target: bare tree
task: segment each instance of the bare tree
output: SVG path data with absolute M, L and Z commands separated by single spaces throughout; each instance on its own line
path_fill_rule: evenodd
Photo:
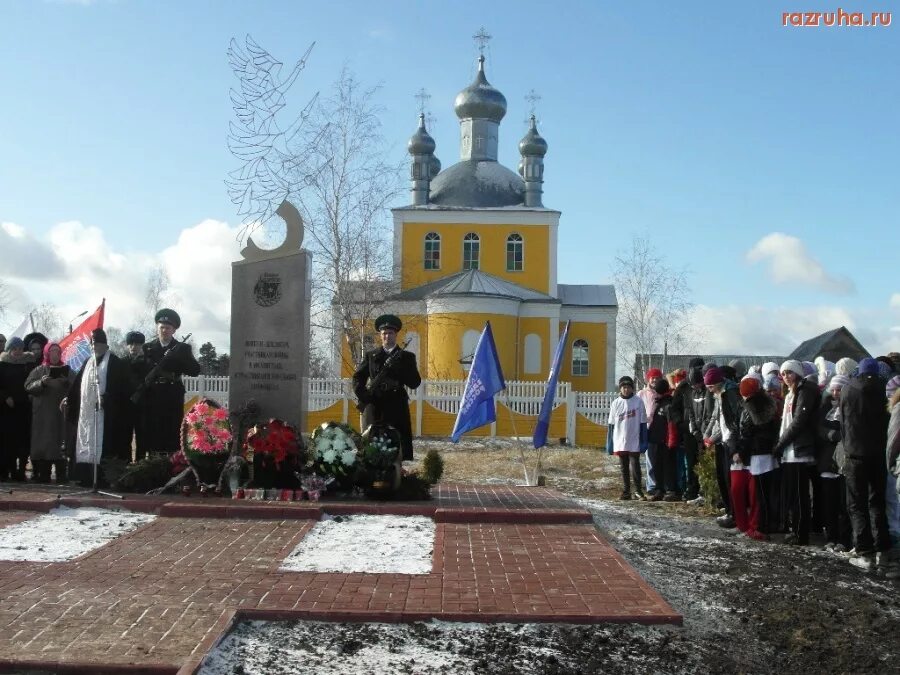
M 8 287 L 3 280 L 0 280 L 0 319 L 5 318 L 6 313 L 10 303 L 10 295 Z
M 629 248 L 615 257 L 614 281 L 619 303 L 617 322 L 617 355 L 621 367 L 630 373 L 637 363 L 639 379 L 649 367 L 666 368 L 665 354 L 678 353 L 689 348 L 696 338 L 688 313 L 692 306 L 686 270 L 672 269 L 645 237 L 634 237 Z M 664 354 L 661 363 L 650 363 L 650 354 Z
M 145 306 L 143 315 L 140 322 L 146 332 L 150 335 L 155 334 L 155 322 L 154 320 L 156 312 L 163 307 L 170 287 L 170 281 L 167 273 L 161 264 L 154 267 L 148 274 L 147 283 L 145 294 Z
M 44 302 L 31 313 L 34 330 L 43 333 L 51 339 L 62 335 L 62 321 L 58 309 L 54 304 Z

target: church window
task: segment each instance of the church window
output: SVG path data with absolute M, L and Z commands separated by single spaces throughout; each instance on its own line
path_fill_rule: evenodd
M 524 244 L 522 236 L 516 233 L 512 233 L 507 239 L 506 246 L 506 267 L 507 271 L 523 271 L 523 250 Z
M 572 353 L 572 376 L 584 376 L 588 375 L 588 363 L 589 349 L 587 341 L 580 339 L 573 342 Z
M 463 269 L 479 269 L 480 247 L 480 240 L 477 234 L 473 233 L 469 233 L 465 235 L 463 245 Z
M 524 370 L 526 374 L 539 374 L 541 371 L 541 339 L 539 335 L 535 334 L 528 334 L 525 339 Z
M 440 252 L 441 242 L 440 237 L 436 232 L 431 232 L 425 235 L 424 250 L 424 270 L 436 270 L 440 269 Z
M 480 337 L 480 332 L 475 330 L 469 329 L 463 334 L 461 348 L 461 355 L 460 362 L 467 373 L 471 367 L 478 341 Z

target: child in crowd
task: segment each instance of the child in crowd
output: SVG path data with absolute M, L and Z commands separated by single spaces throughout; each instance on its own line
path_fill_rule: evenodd
M 733 508 L 730 498 L 730 471 L 732 456 L 736 450 L 739 438 L 739 426 L 740 404 L 737 384 L 724 376 L 722 369 L 715 367 L 708 370 L 704 376 L 704 383 L 713 397 L 713 410 L 704 433 L 704 445 L 708 448 L 714 448 L 717 478 L 725 512 L 716 522 L 721 526 L 727 528 L 735 527 Z
M 654 388 L 657 382 L 663 378 L 663 372 L 658 368 L 649 368 L 645 374 L 645 387 L 636 394 L 643 402 L 645 406 L 645 413 L 648 424 L 653 418 L 656 411 L 656 405 L 658 397 Z M 653 458 L 649 452 L 645 456 L 647 480 L 647 490 L 648 494 L 656 491 L 656 482 L 655 469 L 653 465 Z
M 677 425 L 671 419 L 670 411 L 673 401 L 669 383 L 666 379 L 658 379 L 653 387 L 657 396 L 654 416 L 648 420 L 648 450 L 656 475 L 656 489 L 648 492 L 652 501 L 681 501 L 677 489 L 676 462 L 676 454 L 678 442 Z
M 844 465 L 844 451 L 841 439 L 839 413 L 839 405 L 841 390 L 849 382 L 849 378 L 843 375 L 835 375 L 830 378 L 827 391 L 823 398 L 819 414 L 818 438 L 820 442 L 817 461 L 817 469 L 820 475 L 822 497 L 821 501 L 822 517 L 826 540 L 824 550 L 837 553 L 848 551 L 851 545 L 851 530 L 846 501 L 846 487 L 843 475 Z
M 736 525 L 751 538 L 758 540 L 767 540 L 778 513 L 778 483 L 775 479 L 779 466 L 778 462 L 772 455 L 772 449 L 778 437 L 778 424 L 775 401 L 765 392 L 758 377 L 749 375 L 740 381 L 739 392 L 744 402 L 740 416 L 740 454 L 733 457 L 745 469 L 736 471 L 733 466 L 731 475 L 733 500 Z
M 635 395 L 633 378 L 622 376 L 618 382 L 620 396 L 612 402 L 609 413 L 606 449 L 608 453 L 618 456 L 623 484 L 622 500 L 632 499 L 631 481 L 634 481 L 634 498 L 643 500 L 647 499 L 642 490 L 642 481 L 640 461 L 640 454 L 647 451 L 647 424 L 645 407 L 643 401 Z

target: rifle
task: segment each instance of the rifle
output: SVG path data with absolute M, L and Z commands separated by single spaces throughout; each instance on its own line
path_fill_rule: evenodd
M 185 344 L 193 333 L 189 333 L 181 339 L 181 342 L 175 341 L 167 348 L 159 362 L 149 371 L 137 389 L 130 398 L 133 403 L 139 403 L 146 391 L 154 381 L 162 370 L 167 358 L 170 354 L 174 352 L 176 347 L 181 344 Z
M 409 338 L 388 356 L 378 373 L 374 376 L 370 378 L 366 385 L 366 390 L 370 395 L 379 389 L 387 377 L 388 368 L 398 359 L 410 342 Z M 365 414 L 366 408 L 371 405 L 371 401 L 365 403 L 358 401 L 356 408 Z

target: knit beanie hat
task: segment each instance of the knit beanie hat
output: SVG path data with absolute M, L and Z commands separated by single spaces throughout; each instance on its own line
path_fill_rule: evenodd
M 634 380 L 630 377 L 626 375 L 619 378 L 618 383 L 618 389 L 626 385 L 634 387 Z
M 702 368 L 705 362 L 703 358 L 699 357 L 695 357 L 690 359 L 688 366 L 689 369 L 698 368 Z
M 781 391 L 782 383 L 779 378 L 777 374 L 771 373 L 765 378 L 764 382 L 764 386 L 767 391 Z
M 668 381 L 664 378 L 662 378 L 657 381 L 653 387 L 653 389 L 657 394 L 662 395 L 669 393 L 671 388 Z
M 689 378 L 690 384 L 693 386 L 700 385 L 704 384 L 704 376 L 699 367 L 698 368 L 694 368 L 690 371 Z
M 683 369 L 677 369 L 670 373 L 670 377 L 673 385 L 676 385 L 686 379 L 687 375 L 687 370 Z
M 840 390 L 850 382 L 849 377 L 842 375 L 836 375 L 831 378 L 829 385 L 829 390 Z
M 820 387 L 826 386 L 828 382 L 834 374 L 834 370 L 835 364 L 819 356 L 814 360 L 814 364 L 816 367 L 818 375 L 817 380 Z
M 835 373 L 849 377 L 851 376 L 856 369 L 858 365 L 856 361 L 848 357 L 845 357 L 838 360 L 835 365 Z
M 662 378 L 664 373 L 658 368 L 651 368 L 646 371 L 645 376 L 645 380 L 648 382 L 655 378 Z
M 878 361 L 870 357 L 868 357 L 861 360 L 858 365 L 858 371 L 860 375 L 878 375 L 879 373 Z
M 722 383 L 724 380 L 724 375 L 718 367 L 713 366 L 713 367 L 706 371 L 703 377 L 704 384 L 708 386 Z
M 738 379 L 735 369 L 731 366 L 726 365 L 719 368 L 725 378 L 733 381 L 737 381 Z
M 742 397 L 748 398 L 760 391 L 761 387 L 760 381 L 754 377 L 745 377 L 740 381 L 739 390 Z
M 7 346 L 7 351 L 11 351 L 18 348 L 23 350 L 25 346 L 23 340 L 19 337 L 13 337 L 8 341 Z
M 734 369 L 735 373 L 737 379 L 741 379 L 747 374 L 748 370 L 747 366 L 742 360 L 738 359 L 734 359 L 727 364 Z
M 878 366 L 878 373 L 881 378 L 886 380 L 890 379 L 893 374 L 893 368 L 881 360 L 877 360 Z
M 761 373 L 765 379 L 770 373 L 780 373 L 779 368 L 777 363 L 769 361 L 763 364 L 761 369 Z
M 900 375 L 896 375 L 887 382 L 886 389 L 886 396 L 889 400 L 899 388 L 900 390 Z
M 809 361 L 803 361 L 802 364 L 803 372 L 803 378 L 818 383 L 818 372 L 814 363 Z
M 783 362 L 779 370 L 780 373 L 789 372 L 794 373 L 800 377 L 806 377 L 802 363 L 799 361 L 791 359 Z
M 701 369 L 702 374 L 705 375 L 710 369 L 718 367 L 717 366 L 717 364 L 713 362 L 709 362 L 709 363 L 704 364 Z

